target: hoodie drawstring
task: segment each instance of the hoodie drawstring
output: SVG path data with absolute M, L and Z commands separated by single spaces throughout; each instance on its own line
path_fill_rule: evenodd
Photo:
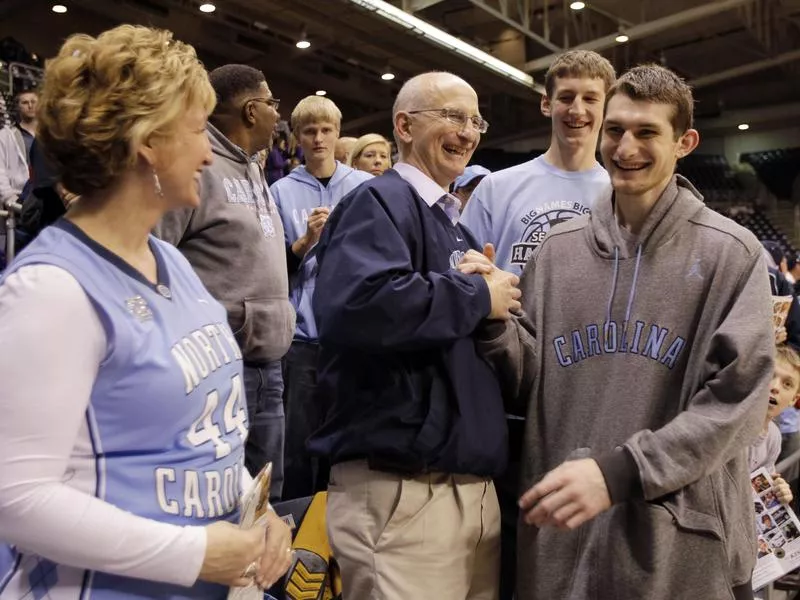
M 634 302 L 638 278 L 642 255 L 642 246 L 638 245 L 633 279 L 630 290 L 625 314 L 624 327 L 629 322 Z M 607 308 L 607 315 L 605 329 L 605 337 L 608 337 L 608 325 L 611 321 L 612 313 L 612 308 L 617 286 L 619 267 L 619 247 L 615 245 L 614 252 L 614 269 L 612 286 Z
M 630 291 L 625 317 L 625 323 L 629 323 L 630 315 L 632 310 L 638 278 L 639 269 L 642 255 L 642 245 L 637 245 L 637 256 L 636 260 L 633 280 Z
M 614 269 L 611 292 L 608 302 L 606 324 L 608 324 L 611 320 L 611 316 L 613 301 L 615 296 L 617 283 L 619 262 L 619 249 L 616 245 L 614 248 Z

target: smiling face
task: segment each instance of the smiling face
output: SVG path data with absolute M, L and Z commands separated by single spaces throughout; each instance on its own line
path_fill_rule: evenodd
M 601 153 L 615 192 L 620 196 L 635 197 L 658 197 L 666 186 L 674 172 L 677 160 L 689 154 L 699 144 L 699 136 L 696 130 L 690 129 L 678 136 L 671 123 L 674 107 L 668 104 L 633 99 L 620 92 L 608 101 L 604 123 L 601 145 Z
M 794 404 L 800 391 L 800 377 L 796 369 L 788 362 L 779 356 L 775 359 L 775 365 L 773 377 L 771 381 L 767 418 L 771 420 L 777 416 L 788 407 Z
M 428 109 L 446 109 L 459 112 L 469 117 L 480 116 L 477 93 L 466 82 L 453 76 L 442 75 L 419 102 L 424 102 L 425 106 L 413 106 L 395 115 L 395 127 L 397 140 L 404 144 L 403 160 L 419 169 L 439 185 L 446 189 L 466 168 L 482 136 L 467 118 L 465 125 L 458 125 L 437 112 L 427 112 Z M 414 114 L 408 113 L 415 110 L 427 111 Z
M 555 85 L 551 96 L 542 96 L 541 109 L 543 115 L 551 119 L 552 125 L 552 136 L 551 143 L 566 149 L 589 147 L 596 148 L 597 142 L 603 119 L 603 111 L 606 93 L 606 82 L 599 78 L 564 77 L 555 79 Z
M 196 207 L 200 205 L 199 183 L 202 170 L 213 161 L 210 142 L 206 133 L 207 113 L 202 107 L 192 107 L 182 113 L 170 134 L 155 149 L 155 168 L 160 182 L 163 196 L 169 204 L 169 208 L 186 207 Z

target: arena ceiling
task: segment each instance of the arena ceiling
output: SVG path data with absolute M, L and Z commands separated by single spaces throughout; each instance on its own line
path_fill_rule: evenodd
M 0 0 L 0 39 L 11 36 L 42 57 L 54 53 L 65 36 L 74 32 L 96 33 L 123 22 L 148 24 L 172 29 L 180 39 L 194 44 L 209 68 L 232 61 L 250 64 L 263 69 L 286 117 L 297 100 L 322 89 L 341 107 L 344 117 L 343 130 L 348 133 L 389 132 L 392 98 L 404 80 L 426 70 L 448 70 L 461 75 L 478 89 L 482 111 L 492 125 L 482 144 L 495 147 L 547 133 L 548 124 L 537 108 L 543 75 L 554 54 L 571 47 L 595 49 L 611 60 L 619 72 L 643 61 L 668 65 L 692 83 L 696 89 L 698 121 L 705 135 L 722 134 L 747 121 L 753 129 L 800 125 L 800 0 L 587 0 L 582 10 L 570 9 L 571 0 L 390 0 L 393 5 L 534 76 L 534 87 L 518 83 L 357 5 L 353 0 L 215 0 L 216 10 L 208 15 L 199 11 L 200 0 L 61 0 L 69 9 L 64 15 L 51 12 L 51 0 Z M 303 35 L 312 45 L 304 51 L 294 46 Z M 383 81 L 380 76 L 388 69 L 397 75 L 393 81 Z M 625 43 L 615 41 L 620 32 L 629 37 Z

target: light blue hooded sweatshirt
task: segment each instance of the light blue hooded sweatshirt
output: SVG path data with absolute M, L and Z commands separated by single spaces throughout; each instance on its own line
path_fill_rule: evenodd
M 337 161 L 336 170 L 326 187 L 303 166 L 297 167 L 287 176 L 274 183 L 270 188 L 283 223 L 286 242 L 290 245 L 306 233 L 308 218 L 314 208 L 323 207 L 334 208 L 344 196 L 363 182 L 374 178 L 371 174 L 353 169 Z M 297 323 L 294 340 L 309 342 L 318 342 L 318 333 L 312 310 L 312 299 L 316 280 L 317 264 L 314 247 L 305 256 L 297 272 L 290 276 L 290 299 L 297 313 Z

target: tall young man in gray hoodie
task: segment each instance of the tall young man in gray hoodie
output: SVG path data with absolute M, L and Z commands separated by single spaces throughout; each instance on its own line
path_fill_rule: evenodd
M 295 313 L 289 301 L 283 226 L 255 154 L 270 146 L 278 112 L 278 100 L 274 98 L 261 71 L 245 65 L 230 64 L 216 69 L 209 76 L 219 100 L 207 126 L 215 161 L 197 177 L 202 203 L 197 209 L 172 212 L 165 216 L 156 231 L 158 236 L 176 246 L 187 258 L 207 288 L 227 309 L 229 322 L 241 348 L 245 362 L 242 395 L 246 397 L 249 419 L 249 433 L 246 446 L 246 467 L 254 475 L 270 460 L 273 466 L 271 500 L 280 499 L 283 481 L 283 452 L 285 428 L 282 398 L 283 386 L 280 360 L 290 346 L 295 324 Z M 214 428 L 200 419 L 198 427 L 206 430 L 210 442 L 214 443 Z M 217 427 L 225 427 L 224 419 Z
M 688 180 L 673 174 L 677 161 L 695 149 L 700 137 L 692 127 L 693 100 L 690 88 L 668 69 L 641 65 L 624 74 L 609 91 L 600 149 L 614 192 L 596 204 L 591 214 L 554 227 L 527 265 L 522 280 L 524 317 L 484 331 L 483 349 L 503 381 L 507 400 L 528 403 L 523 467 L 517 589 L 518 599 L 605 599 L 752 598 L 750 579 L 756 557 L 751 494 L 744 451 L 763 425 L 774 349 L 766 271 L 760 246 L 753 234 L 707 208 Z M 460 268 L 480 268 L 475 253 Z

